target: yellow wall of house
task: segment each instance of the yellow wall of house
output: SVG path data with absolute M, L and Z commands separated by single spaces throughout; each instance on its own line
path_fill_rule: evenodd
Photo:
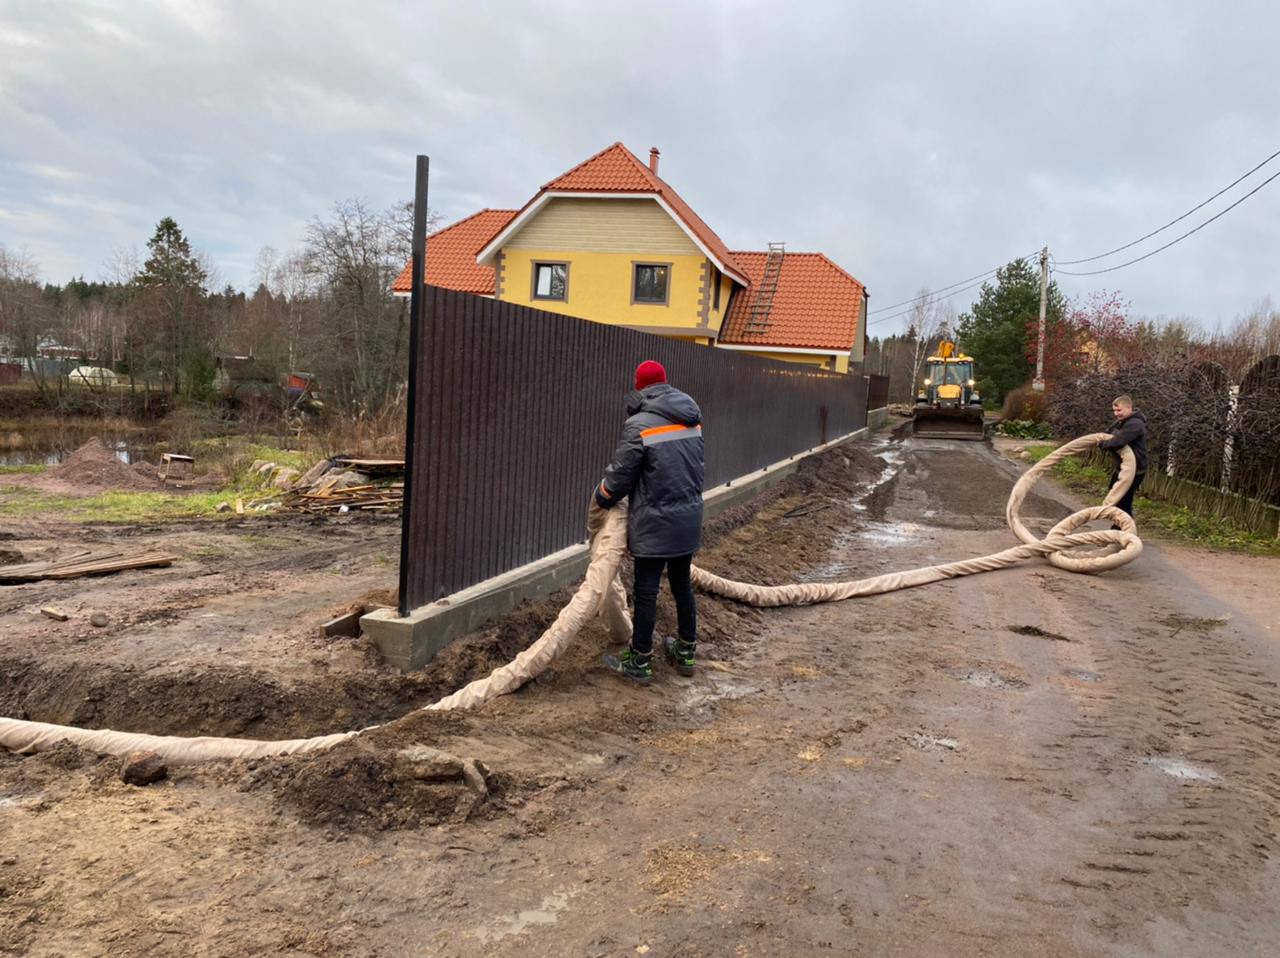
M 503 245 L 505 249 L 617 252 L 643 251 L 647 254 L 682 255 L 699 255 L 698 249 L 681 227 L 651 197 L 632 199 L 558 197 L 550 199 L 540 211 Z
M 643 251 L 620 253 L 606 253 L 591 251 L 504 249 L 501 300 L 615 325 L 688 329 L 692 332 L 699 327 L 699 289 L 703 259 L 701 255 L 676 256 Z M 668 304 L 632 304 L 633 262 L 670 263 Z M 547 261 L 568 263 L 566 299 L 562 301 L 532 298 L 534 263 Z
M 743 350 L 753 355 L 774 360 L 813 366 L 841 373 L 848 373 L 850 358 L 848 354 L 842 354 L 834 357 L 834 365 L 832 361 L 833 357 L 829 355 L 815 354 L 803 354 L 780 352 L 772 352 L 765 350 Z
M 653 199 L 554 198 L 501 247 L 501 300 L 632 328 L 650 328 L 662 334 L 677 335 L 685 329 L 705 343 L 719 331 L 732 282 L 722 277 L 721 310 L 709 309 L 713 298 L 709 289 L 707 325 L 701 326 L 700 305 L 704 272 L 713 267 L 682 229 Z M 632 304 L 634 263 L 670 263 L 668 304 Z M 566 300 L 533 299 L 533 267 L 536 262 L 565 262 L 569 265 Z
M 729 299 L 735 283 L 721 272 L 717 283 L 721 286 L 720 292 L 719 309 L 715 307 L 714 284 L 708 284 L 708 327 L 718 335 L 729 305 Z M 707 260 L 707 265 L 709 276 L 713 276 L 719 271 Z

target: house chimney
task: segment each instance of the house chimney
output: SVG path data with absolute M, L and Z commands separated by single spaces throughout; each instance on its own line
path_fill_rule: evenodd
M 659 149 L 656 147 L 651 147 L 649 155 L 649 170 L 656 175 L 658 172 L 660 153 Z

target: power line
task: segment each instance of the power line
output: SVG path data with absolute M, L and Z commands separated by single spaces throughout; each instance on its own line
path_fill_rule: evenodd
M 982 278 L 975 282 L 929 301 L 923 305 L 933 305 L 972 289 L 983 285 L 986 281 L 987 274 L 982 274 Z M 868 326 L 898 318 L 909 314 L 915 311 L 915 305 L 909 308 L 889 315 L 867 320 Z M 919 300 L 907 301 L 914 304 L 920 301 Z
M 1146 259 L 1163 251 L 1192 235 L 1219 218 L 1258 192 L 1274 180 L 1280 177 L 1279 170 L 1256 187 L 1216 214 L 1192 229 L 1160 247 L 1129 261 L 1107 268 L 1091 271 L 1077 272 L 1062 270 L 1058 271 L 1061 275 L 1078 276 L 1086 276 L 1097 275 L 1121 269 Z
M 1103 253 L 1077 260 L 1059 261 L 1051 257 L 1054 273 L 1071 276 L 1086 276 L 1102 274 L 1129 266 L 1162 252 L 1208 225 L 1279 177 L 1280 173 L 1275 174 L 1207 220 L 1166 244 L 1139 257 L 1108 268 L 1091 271 L 1071 271 L 1058 269 L 1058 265 L 1077 265 L 1095 261 L 1128 249 L 1162 232 L 1198 211 L 1280 156 L 1278 150 L 1201 203 L 1162 226 L 1128 243 Z M 872 316 L 892 310 L 899 310 L 867 321 L 868 326 L 896 319 L 914 312 L 919 307 L 930 306 L 980 286 L 1003 267 L 996 267 L 957 282 L 922 293 L 909 299 L 870 310 L 868 315 Z M 1019 258 L 1014 262 L 1026 261 L 1036 255 L 1034 251 Z
M 953 288 L 976 280 L 980 280 L 992 275 L 1002 268 L 1004 264 L 981 273 L 942 287 L 919 294 L 907 300 L 892 304 L 885 305 L 869 311 L 868 315 L 872 315 L 906 305 L 918 302 L 945 292 Z M 1018 258 L 1015 262 L 1028 259 L 1035 254 L 1034 252 Z
M 1077 265 L 1090 262 L 1107 257 L 1136 245 L 1160 233 L 1198 211 L 1269 163 L 1280 155 L 1280 150 L 1278 150 L 1231 183 L 1199 204 L 1168 223 L 1120 247 L 1087 258 L 1070 261 L 1062 261 L 1060 265 Z M 1066 274 L 1070 275 L 1089 275 L 1087 274 Z

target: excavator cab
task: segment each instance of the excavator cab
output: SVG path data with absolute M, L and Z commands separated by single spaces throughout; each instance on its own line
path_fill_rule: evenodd
M 918 390 L 913 415 L 913 434 L 920 437 L 982 440 L 984 436 L 983 408 L 976 384 L 973 358 L 957 351 L 955 343 L 943 340 L 936 355 L 927 358 L 924 370 L 925 374 Z

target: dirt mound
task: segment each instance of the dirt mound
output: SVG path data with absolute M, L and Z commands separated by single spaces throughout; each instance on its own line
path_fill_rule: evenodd
M 360 741 L 316 755 L 286 759 L 262 765 L 244 780 L 245 791 L 267 786 L 279 801 L 308 823 L 361 831 L 408 828 L 466 821 L 482 799 L 462 782 L 431 782 L 414 779 L 397 766 L 395 753 L 372 748 Z
M 96 436 L 80 447 L 59 465 L 44 473 L 36 484 L 57 491 L 68 490 L 90 492 L 115 490 L 130 491 L 148 491 L 162 488 L 162 483 L 154 476 L 154 468 L 141 464 L 130 465 L 123 462 Z

